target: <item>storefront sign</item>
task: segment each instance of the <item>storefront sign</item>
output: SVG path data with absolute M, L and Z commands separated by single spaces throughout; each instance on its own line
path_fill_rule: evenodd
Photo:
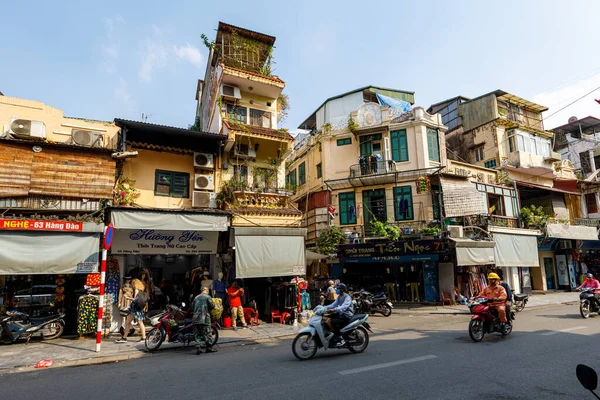
M 167 231 L 148 229 L 140 229 L 138 230 L 115 230 L 111 251 L 112 254 L 141 254 L 158 255 L 171 254 L 175 255 L 194 254 L 216 254 L 218 239 L 218 232 L 214 231 Z
M 294 275 L 305 275 L 306 273 L 306 267 L 304 266 L 293 266 L 292 271 Z
M 403 241 L 386 243 L 368 244 L 356 244 L 340 245 L 337 254 L 339 259 L 352 258 L 366 258 L 381 259 L 387 261 L 398 260 L 400 256 L 420 256 L 433 253 L 436 254 L 445 253 L 450 249 L 450 245 L 448 241 L 438 240 L 416 240 L 412 241 Z
M 79 222 L 56 221 L 48 220 L 26 220 L 0 219 L 0 230 L 16 230 L 39 231 L 56 231 L 77 232 L 81 232 L 83 229 L 83 223 Z
M 569 278 L 568 267 L 566 257 L 565 255 L 556 255 L 556 260 L 558 276 L 559 285 L 564 286 L 570 285 L 569 284 Z

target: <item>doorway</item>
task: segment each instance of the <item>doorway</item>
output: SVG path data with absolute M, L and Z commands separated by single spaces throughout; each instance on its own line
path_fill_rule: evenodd
M 380 221 L 387 222 L 386 202 L 385 193 L 385 189 L 376 189 L 372 190 L 367 190 L 362 192 L 363 197 L 364 219 L 364 224 L 366 229 L 371 229 L 371 221 L 375 218 Z
M 556 289 L 555 276 L 555 270 L 553 260 L 553 258 L 549 257 L 544 257 L 543 259 L 544 267 L 546 275 L 546 280 L 547 288 L 548 290 L 552 290 Z

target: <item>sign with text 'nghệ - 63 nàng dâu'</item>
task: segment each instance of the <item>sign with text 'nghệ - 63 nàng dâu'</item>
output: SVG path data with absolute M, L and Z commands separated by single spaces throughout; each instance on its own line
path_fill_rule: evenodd
M 54 231 L 77 232 L 81 232 L 83 229 L 83 223 L 81 222 L 60 221 L 52 220 L 26 220 L 4 219 L 0 219 L 0 230 L 15 230 L 38 231 Z

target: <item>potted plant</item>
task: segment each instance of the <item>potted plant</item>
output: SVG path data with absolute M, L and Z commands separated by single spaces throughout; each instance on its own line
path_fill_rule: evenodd
M 417 194 L 425 194 L 429 193 L 430 184 L 430 180 L 428 176 L 425 176 L 417 178 L 416 183 Z

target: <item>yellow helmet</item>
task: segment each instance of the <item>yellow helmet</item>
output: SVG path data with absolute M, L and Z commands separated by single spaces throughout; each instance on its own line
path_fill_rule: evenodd
M 491 279 L 495 279 L 500 280 L 500 279 L 499 275 L 493 272 L 492 272 L 488 274 L 488 280 Z

